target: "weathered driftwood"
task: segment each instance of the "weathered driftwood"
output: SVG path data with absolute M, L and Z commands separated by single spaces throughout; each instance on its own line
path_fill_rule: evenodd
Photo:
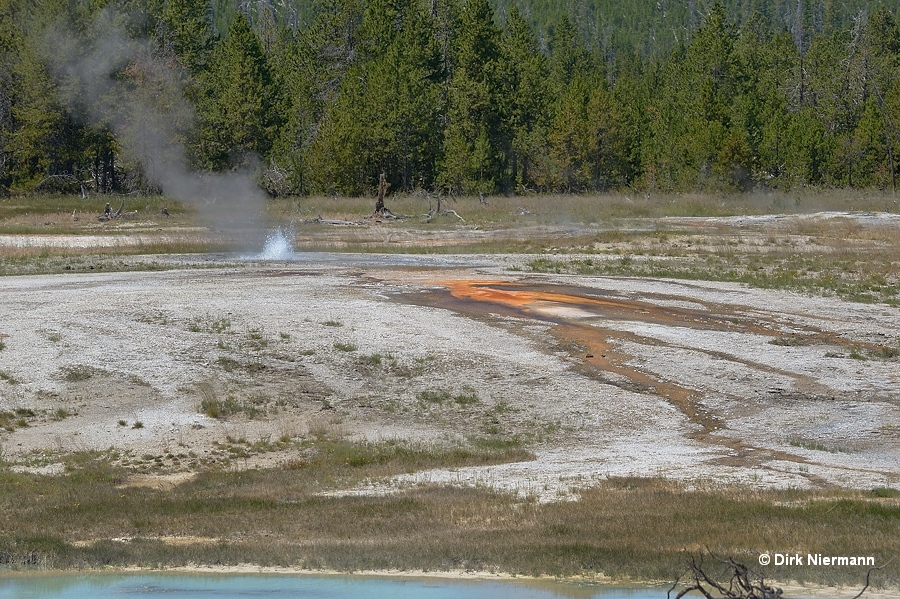
M 338 219 L 324 219 L 320 216 L 317 217 L 303 220 L 303 224 L 322 224 L 340 226 L 363 226 L 364 223 L 356 221 L 350 221 Z
M 708 554 L 714 561 L 712 568 L 717 563 L 724 566 L 726 573 L 719 581 L 712 577 L 702 554 L 695 556 L 690 554 L 687 572 L 678 578 L 668 592 L 666 597 L 671 598 L 673 593 L 683 582 L 684 586 L 673 598 L 680 599 L 695 591 L 707 599 L 783 599 L 783 589 L 765 583 L 763 577 L 752 572 L 748 567 L 732 558 L 720 558 L 707 550 Z M 860 599 L 869 587 L 872 573 L 884 569 L 896 559 L 892 558 L 881 566 L 870 568 L 866 575 L 864 587 L 851 599 Z
M 730 576 L 726 582 L 721 582 L 713 578 L 709 573 L 702 554 L 698 556 L 690 555 L 688 570 L 683 576 L 687 578 L 685 587 L 674 597 L 679 599 L 695 591 L 708 599 L 781 599 L 783 592 L 781 588 L 769 586 L 761 576 L 757 577 L 743 564 L 731 558 L 720 558 L 710 553 L 714 561 L 725 566 Z M 671 594 L 681 582 L 681 576 L 668 592 L 667 597 L 671 597 Z
M 106 203 L 105 208 L 103 214 L 98 217 L 98 221 L 105 222 L 114 219 L 119 218 L 122 214 L 124 207 L 125 200 L 123 198 L 120 205 L 118 210 L 114 212 L 112 211 L 110 203 Z M 134 210 L 134 215 L 138 214 Z
M 442 202 L 443 198 L 440 192 L 435 196 L 436 200 L 436 205 L 431 205 L 431 197 L 428 193 L 429 205 L 429 211 L 425 216 L 425 222 L 430 222 L 438 216 L 454 216 L 464 223 L 466 222 L 465 219 L 454 210 L 450 209 L 442 209 Z

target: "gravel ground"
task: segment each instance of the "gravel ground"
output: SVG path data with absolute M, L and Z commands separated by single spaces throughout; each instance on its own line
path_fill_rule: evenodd
M 507 268 L 527 262 L 528 256 L 349 256 L 302 254 L 285 261 L 239 261 L 166 271 L 5 277 L 0 286 L 0 411 L 15 414 L 0 439 L 6 461 L 19 469 L 56 473 L 66 452 L 100 450 L 163 484 L 217 464 L 237 468 L 275 465 L 295 458 L 298 450 L 275 447 L 274 440 L 325 434 L 368 440 L 403 439 L 440 443 L 518 439 L 535 450 L 536 460 L 521 463 L 423 472 L 391 480 L 378 480 L 342 493 L 382 493 L 413 484 L 487 485 L 550 501 L 575 497 L 579 490 L 606 476 L 665 476 L 699 487 L 736 483 L 757 487 L 900 486 L 900 361 L 872 355 L 873 348 L 900 346 L 900 310 L 720 283 L 524 274 Z M 552 294 L 507 304 L 452 297 L 453 281 L 476 281 L 496 287 L 505 283 L 588 299 L 557 301 Z M 232 415 L 213 419 L 203 405 L 231 406 Z M 614 314 L 598 304 L 596 297 L 617 301 Z M 233 452 L 254 443 L 266 450 Z M 780 344 L 796 336 L 803 344 Z

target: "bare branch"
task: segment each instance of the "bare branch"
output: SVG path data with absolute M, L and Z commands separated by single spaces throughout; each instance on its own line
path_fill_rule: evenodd
M 881 566 L 871 568 L 867 571 L 865 585 L 857 595 L 851 599 L 859 599 L 863 595 L 870 585 L 870 577 L 873 572 L 883 569 L 890 565 L 896 558 L 896 555 Z

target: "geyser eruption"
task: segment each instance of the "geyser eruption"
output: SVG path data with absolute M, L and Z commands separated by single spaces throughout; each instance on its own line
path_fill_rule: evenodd
M 266 260 L 290 260 L 294 254 L 293 233 L 292 229 L 283 230 L 281 227 L 267 233 L 264 249 L 256 258 Z

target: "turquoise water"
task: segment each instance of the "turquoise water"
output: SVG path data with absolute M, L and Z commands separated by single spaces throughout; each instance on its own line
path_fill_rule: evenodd
M 437 579 L 395 579 L 346 577 L 259 575 L 220 575 L 210 576 L 194 575 L 136 574 L 132 575 L 91 575 L 0 577 L 0 599 L 30 599 L 34 598 L 75 599 L 113 599 L 158 596 L 173 599 L 301 598 L 306 599 L 550 599 L 571 598 L 634 599 L 663 599 L 666 590 L 604 589 L 587 585 L 561 584 L 544 587 L 529 586 L 525 584 Z

